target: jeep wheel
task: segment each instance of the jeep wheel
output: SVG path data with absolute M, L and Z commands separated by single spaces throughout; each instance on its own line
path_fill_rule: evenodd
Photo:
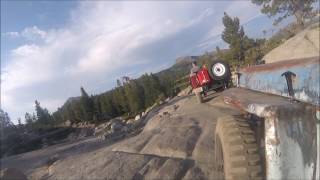
M 230 77 L 230 70 L 229 66 L 226 62 L 222 61 L 214 61 L 211 66 L 210 73 L 213 79 L 216 80 L 221 80 L 228 81 Z
M 216 127 L 215 142 L 216 146 L 215 151 L 217 178 L 230 180 L 235 179 L 261 179 L 263 178 L 261 158 L 260 159 L 259 151 L 254 132 L 246 120 L 232 117 L 226 117 L 228 118 L 219 119 Z

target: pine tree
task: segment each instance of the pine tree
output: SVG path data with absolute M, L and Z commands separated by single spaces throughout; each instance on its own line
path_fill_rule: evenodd
M 122 87 L 117 87 L 119 88 L 115 88 L 112 92 L 112 99 L 114 107 L 116 110 L 118 115 L 124 114 L 125 113 L 129 111 L 128 103 L 125 95 L 124 88 Z
M 224 15 L 223 20 L 222 20 L 225 27 L 225 28 L 222 34 L 222 39 L 227 43 L 230 45 L 236 44 L 239 38 L 239 30 L 240 26 L 239 19 L 237 17 L 233 19 L 225 12 Z
M 74 106 L 80 107 L 76 109 L 72 106 L 71 102 L 66 104 L 64 110 L 62 112 L 62 116 L 64 120 L 64 121 L 68 121 L 69 120 L 70 122 L 74 122 L 75 123 L 80 122 L 80 118 L 82 117 L 82 112 L 80 106 L 80 102 L 78 100 Z M 79 114 L 76 113 L 78 112 Z
M 106 93 L 102 96 L 101 101 L 101 109 L 103 113 L 103 114 L 107 114 L 110 118 L 113 117 L 117 116 L 116 110 L 113 105 L 112 99 L 112 95 L 111 92 L 107 92 L 109 93 Z
M 51 116 L 49 112 L 46 108 L 42 108 L 40 105 L 40 104 L 36 99 L 35 104 L 35 109 L 36 111 L 37 123 L 41 124 L 39 125 L 43 127 L 48 127 L 52 125 L 54 123 L 50 120 L 52 120 Z
M 252 2 L 260 6 L 262 6 L 261 11 L 262 13 L 266 14 L 270 17 L 277 17 L 274 23 L 277 24 L 287 17 L 294 15 L 296 19 L 297 24 L 302 28 L 305 22 L 305 19 L 310 17 L 312 13 L 311 13 L 313 9 L 313 3 L 317 2 L 315 1 L 317 0 L 272 0 L 274 1 L 266 0 L 252 0 Z
M 31 125 L 33 122 L 32 115 L 27 112 L 25 115 L 25 119 L 26 125 Z
M 118 78 L 117 80 L 117 87 L 121 87 L 122 85 L 120 80 Z
M 13 123 L 11 121 L 9 116 L 7 112 L 4 112 L 1 108 L 0 111 L 0 129 L 2 129 L 8 127 L 13 126 Z
M 37 117 L 34 112 L 32 116 L 32 121 L 35 123 L 37 121 Z
M 144 102 L 145 108 L 146 108 L 152 105 L 163 93 L 163 88 L 161 87 L 159 79 L 155 75 L 151 74 L 150 75 L 146 74 L 139 79 L 143 88 L 144 96 Z
M 94 109 L 94 103 L 91 97 L 89 97 L 89 96 L 86 92 L 82 86 L 81 89 L 81 98 L 80 100 L 82 109 L 84 113 L 84 120 L 87 121 L 92 121 L 93 119 L 95 110 Z
M 222 34 L 222 38 L 225 42 L 229 44 L 229 47 L 232 55 L 231 56 L 231 57 L 234 61 L 235 59 L 238 61 L 243 61 L 241 54 L 243 54 L 241 51 L 241 40 L 240 25 L 239 20 L 237 17 L 233 19 L 226 13 L 224 13 L 223 22 L 225 28 Z
M 27 112 L 25 114 L 25 120 L 26 126 L 28 130 L 32 130 L 34 126 L 33 123 L 34 122 L 33 119 L 32 115 Z
M 225 56 L 224 56 L 229 62 L 233 62 L 235 61 L 239 64 L 244 62 L 245 58 L 245 51 L 254 46 L 253 42 L 255 41 L 251 39 L 250 39 L 246 36 L 243 28 L 240 24 L 239 19 L 236 17 L 232 19 L 227 13 L 224 13 L 223 22 L 224 26 L 225 26 L 224 30 L 222 34 L 222 38 L 225 42 L 229 44 L 229 54 Z
M 21 119 L 22 118 L 18 118 L 17 122 L 18 120 L 18 126 L 21 127 L 22 126 Z
M 62 110 L 63 109 L 59 108 L 58 109 L 56 112 L 52 113 L 52 117 L 55 124 L 60 124 L 64 122 L 62 115 Z
M 37 121 L 42 121 L 43 120 L 42 116 L 43 118 L 43 110 L 40 105 L 40 104 L 36 99 L 35 104 L 35 109 L 37 116 Z
M 143 109 L 144 105 L 143 88 L 135 81 L 137 80 L 133 80 L 128 83 L 125 84 L 125 94 L 128 101 L 129 107 L 131 112 L 135 114 L 139 112 Z
M 176 77 L 175 77 L 171 74 L 164 74 L 161 76 L 160 83 L 161 85 L 165 94 L 165 96 L 171 97 L 175 95 L 176 93 L 174 88 L 175 84 L 175 79 L 179 79 Z
M 101 105 L 100 96 L 96 96 L 93 98 L 94 104 L 95 113 L 94 117 L 94 121 L 99 121 L 100 119 L 101 113 L 102 115 L 102 110 Z

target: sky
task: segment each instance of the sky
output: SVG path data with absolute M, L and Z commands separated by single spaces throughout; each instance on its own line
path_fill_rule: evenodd
M 171 66 L 179 56 L 197 55 L 214 50 L 217 45 L 223 48 L 227 46 L 221 39 L 223 13 L 227 12 L 230 16 L 237 16 L 249 37 L 264 37 L 262 30 L 267 30 L 267 37 L 273 32 L 272 20 L 260 13 L 260 8 L 249 1 L 148 1 L 121 1 L 117 2 L 109 1 L 1 1 L 1 108 L 8 113 L 15 124 L 20 116 L 23 122 L 25 112 L 34 112 L 34 101 L 37 100 L 52 113 L 70 97 L 79 96 L 82 85 L 89 94 L 98 94 L 114 87 L 118 78 L 125 75 L 133 78 L 137 78 L 144 73 L 157 72 Z

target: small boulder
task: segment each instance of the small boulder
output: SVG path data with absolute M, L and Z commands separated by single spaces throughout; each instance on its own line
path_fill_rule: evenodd
M 82 138 L 87 137 L 94 135 L 94 130 L 89 128 L 83 128 L 79 131 L 78 136 L 78 138 Z
M 170 115 L 170 113 L 166 111 L 165 110 L 162 114 L 163 116 Z
M 108 134 L 106 133 L 105 133 L 100 136 L 99 137 L 101 140 L 105 140 Z
M 126 124 L 130 124 L 134 123 L 134 119 L 129 119 L 126 123 Z
M 72 123 L 70 122 L 72 121 L 68 120 L 63 124 L 67 127 L 70 127 Z
M 140 120 L 141 117 L 139 113 L 135 118 L 135 122 L 136 121 Z
M 102 131 L 102 128 L 100 128 L 96 127 L 94 130 L 94 136 L 95 136 L 99 135 Z
M 123 126 L 122 125 L 121 123 L 117 122 L 113 122 L 111 125 L 111 131 L 114 132 L 121 130 Z
M 101 127 L 106 128 L 110 128 L 111 124 L 111 122 L 108 122 L 106 123 Z
M 121 130 L 122 132 L 127 133 L 129 130 L 130 129 L 126 126 L 123 126 Z

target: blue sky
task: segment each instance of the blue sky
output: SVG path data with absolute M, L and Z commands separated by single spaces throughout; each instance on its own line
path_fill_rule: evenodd
M 18 117 L 23 118 L 25 112 L 34 112 L 34 100 L 39 100 L 42 106 L 46 107 L 52 112 L 64 103 L 68 97 L 80 95 L 80 86 L 83 86 L 90 94 L 98 94 L 114 87 L 117 78 L 125 74 L 134 78 L 146 72 L 156 72 L 172 65 L 177 57 L 189 55 L 197 55 L 214 49 L 218 44 L 221 48 L 226 46 L 221 39 L 221 33 L 223 29 L 222 20 L 223 12 L 226 11 L 229 15 L 239 17 L 249 37 L 262 37 L 262 30 L 267 30 L 270 37 L 272 30 L 278 27 L 272 27 L 272 20 L 261 14 L 259 8 L 248 1 L 179 1 L 175 2 L 163 1 L 122 1 L 118 2 L 104 1 L 1 1 L 1 108 L 8 112 L 13 121 L 17 122 Z

